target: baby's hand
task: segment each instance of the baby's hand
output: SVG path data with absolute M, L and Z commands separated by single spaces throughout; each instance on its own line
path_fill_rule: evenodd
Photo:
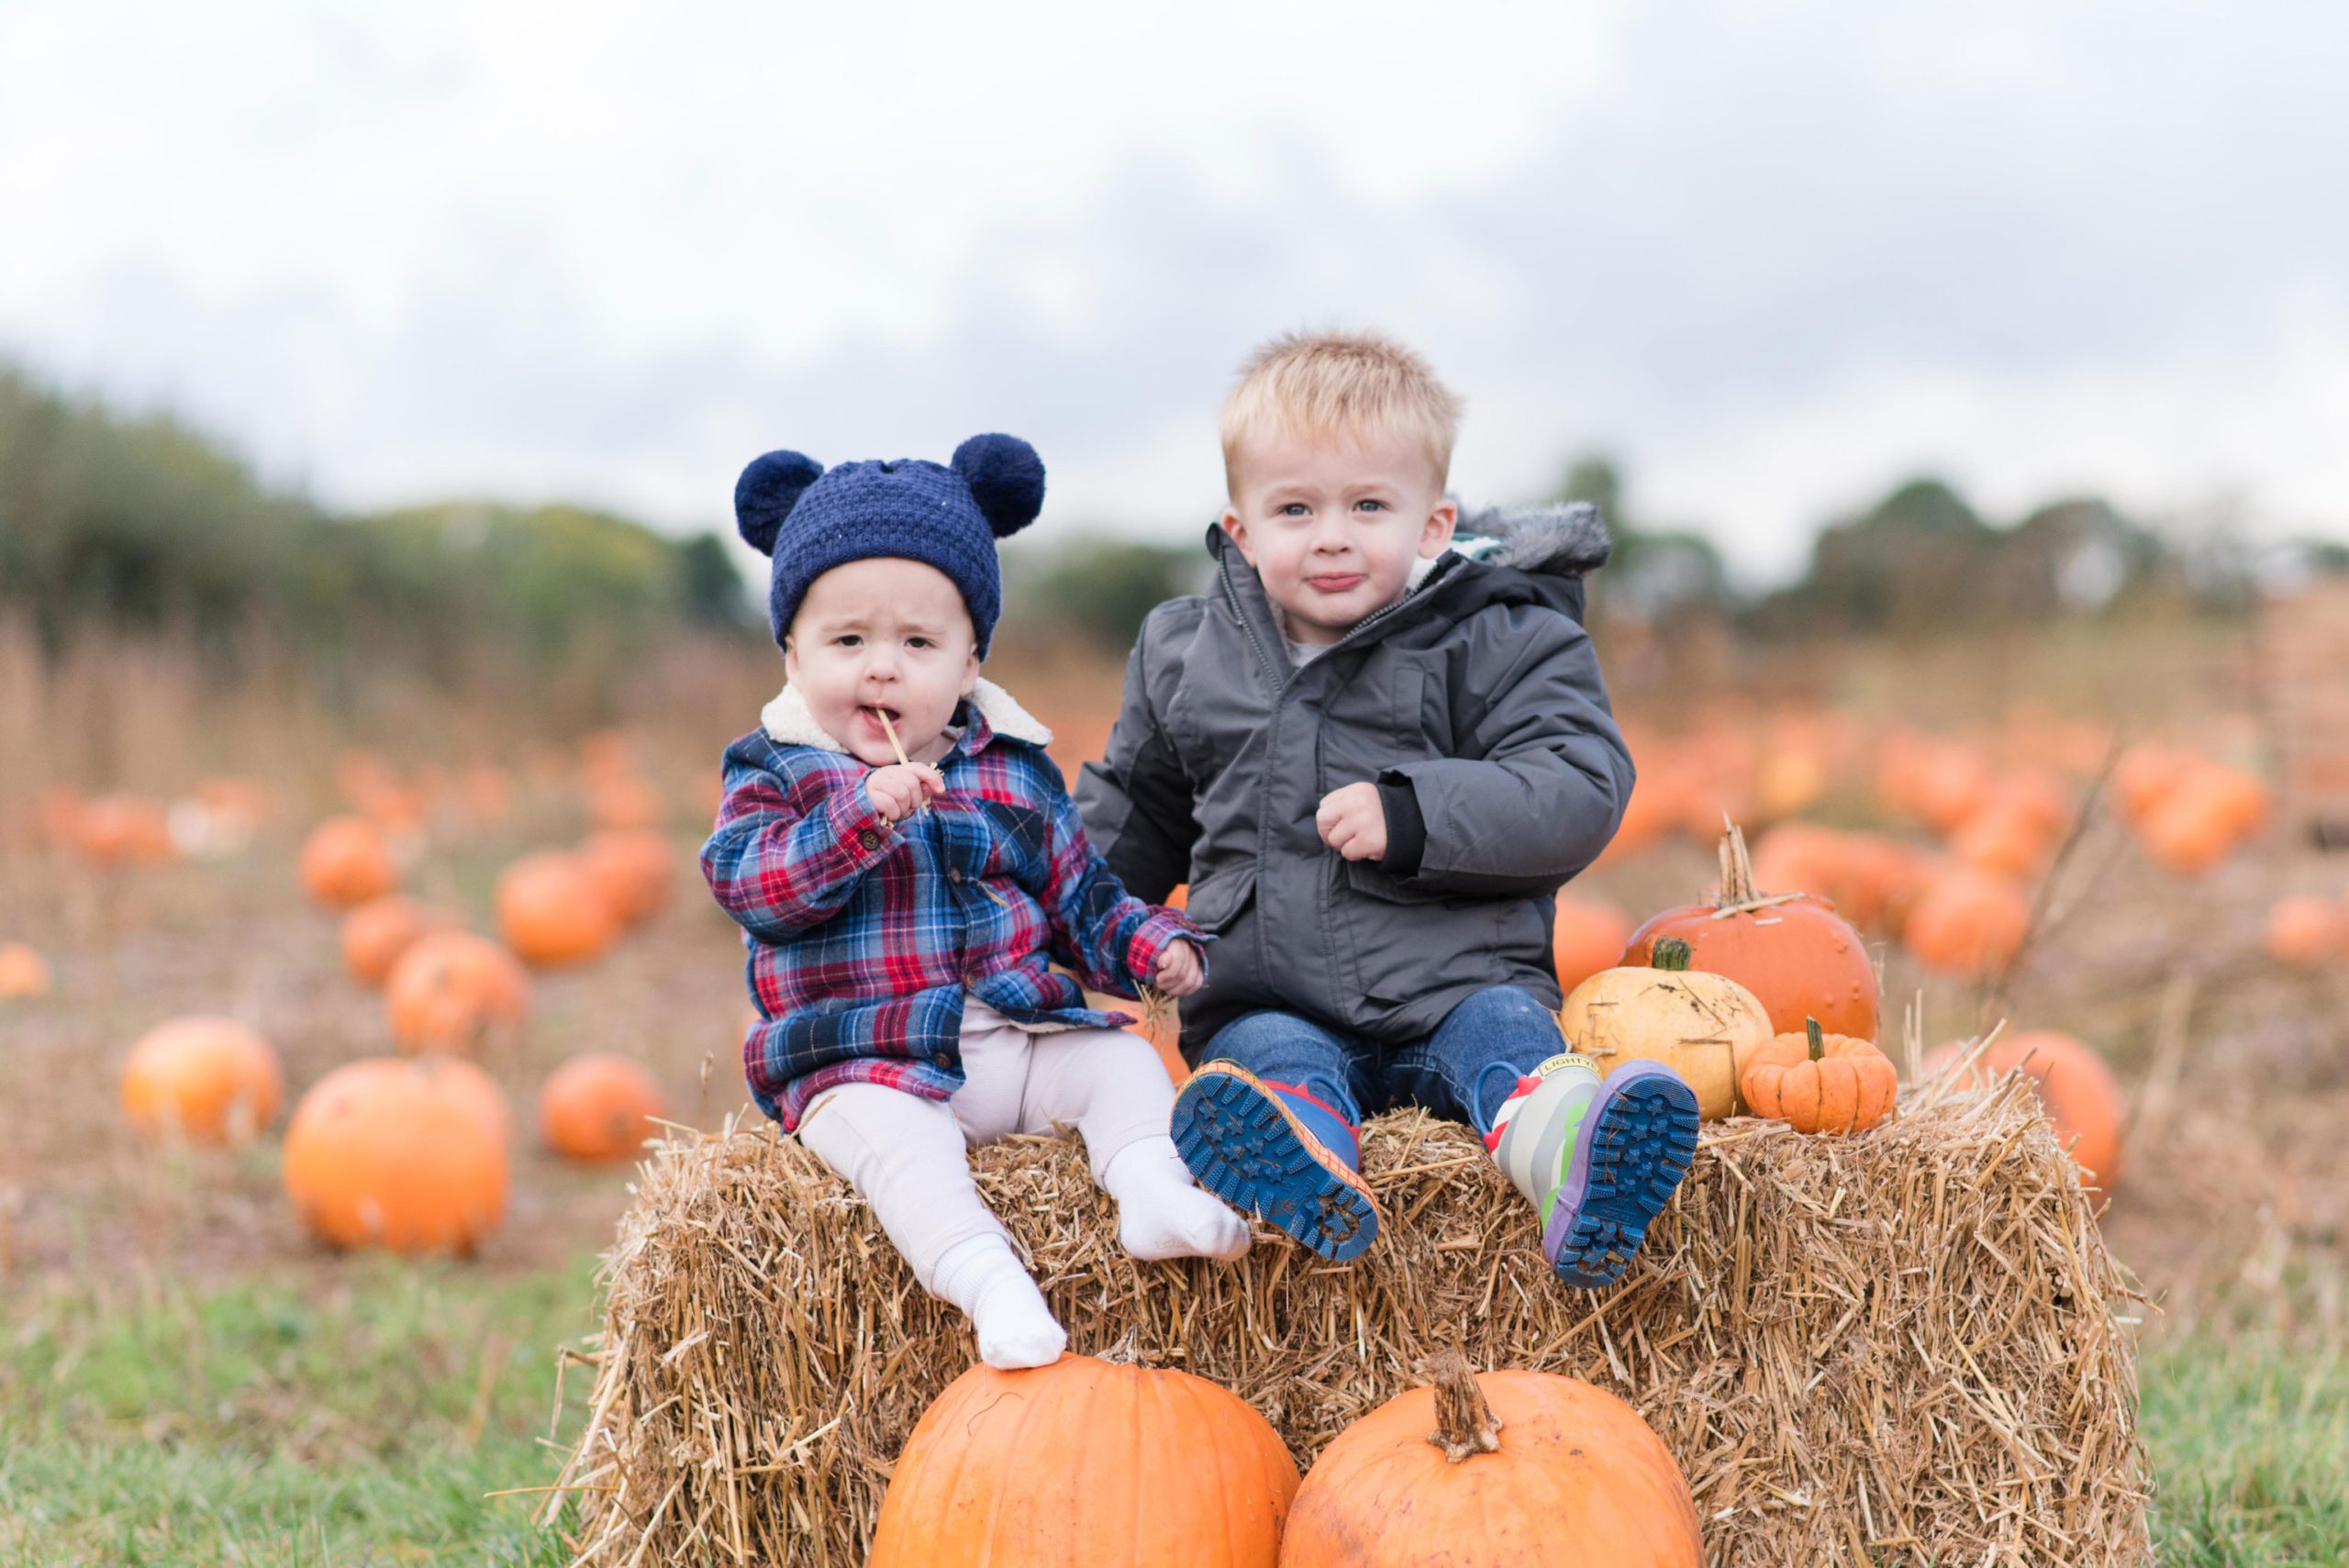
M 873 809 L 891 823 L 906 819 L 929 800 L 946 789 L 942 774 L 935 767 L 921 763 L 902 763 L 878 768 L 869 775 L 864 788 Z
M 1204 982 L 1204 972 L 1197 945 L 1188 940 L 1176 940 L 1162 951 L 1156 964 L 1154 983 L 1156 988 L 1169 996 L 1180 998 L 1197 992 Z
M 1344 785 L 1321 798 L 1315 822 L 1322 841 L 1347 861 L 1378 860 L 1387 852 L 1387 828 L 1382 802 L 1376 784 L 1365 782 Z

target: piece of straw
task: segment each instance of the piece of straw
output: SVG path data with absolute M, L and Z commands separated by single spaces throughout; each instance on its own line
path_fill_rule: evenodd
M 901 764 L 911 766 L 910 759 L 897 736 L 885 710 L 876 707 L 873 710 L 881 722 L 886 736 Z M 927 811 L 927 801 L 917 807 L 917 816 Z

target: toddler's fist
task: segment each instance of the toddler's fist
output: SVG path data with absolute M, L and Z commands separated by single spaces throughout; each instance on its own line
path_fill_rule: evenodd
M 1377 785 L 1365 782 L 1345 785 L 1322 797 L 1317 811 L 1316 825 L 1322 842 L 1348 861 L 1379 860 L 1387 852 L 1387 826 Z
M 864 788 L 873 809 L 891 823 L 906 819 L 929 800 L 945 790 L 943 776 L 935 767 L 920 763 L 902 763 L 878 768 L 869 775 Z
M 1155 988 L 1168 995 L 1178 998 L 1191 995 L 1199 989 L 1204 980 L 1204 971 L 1196 944 L 1187 940 L 1176 940 L 1162 951 L 1157 962 L 1154 981 Z

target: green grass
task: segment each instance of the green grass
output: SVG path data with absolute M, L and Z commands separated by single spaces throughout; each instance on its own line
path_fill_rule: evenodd
M 546 1273 L 495 1280 L 459 1265 L 422 1265 L 355 1258 L 332 1277 L 255 1281 L 196 1293 L 166 1283 L 111 1299 L 86 1290 L 18 1293 L 0 1318 L 0 1568 L 108 1565 L 556 1565 L 566 1560 L 562 1539 L 530 1526 L 538 1496 L 484 1497 L 486 1492 L 550 1483 L 558 1459 L 544 1444 L 553 1396 L 552 1347 L 594 1328 L 590 1260 Z M 2159 1480 L 2154 1529 L 2164 1568 L 2309 1568 L 2349 1564 L 2349 1362 L 2341 1351 L 2202 1335 L 2156 1347 L 2143 1362 L 2144 1429 Z M 563 1438 L 575 1432 L 588 1378 L 579 1368 L 567 1379 Z
M 538 1496 L 484 1498 L 486 1491 L 551 1483 L 557 1457 L 544 1446 L 554 1391 L 553 1346 L 593 1329 L 591 1263 L 519 1279 L 492 1280 L 456 1265 L 417 1266 L 378 1258 L 353 1260 L 338 1280 L 252 1282 L 196 1295 L 164 1284 L 130 1300 L 104 1300 L 80 1291 L 11 1300 L 0 1340 L 0 1564 L 18 1568 L 89 1564 L 561 1564 L 562 1541 L 529 1524 Z M 564 1386 L 574 1430 L 587 1374 L 574 1368 Z
M 2227 1341 L 2205 1336 L 2156 1349 L 2141 1366 L 2144 1429 L 2158 1480 L 2154 1534 L 2164 1568 L 2337 1568 L 2349 1562 L 2349 1363 L 2341 1346 L 2292 1348 L 2272 1340 L 2243 1339 Z

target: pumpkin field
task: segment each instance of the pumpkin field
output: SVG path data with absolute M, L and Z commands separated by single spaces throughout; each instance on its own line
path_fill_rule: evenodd
M 651 1296 L 644 1259 L 688 1256 L 661 1205 L 741 1163 L 784 1172 L 766 1121 L 747 1103 L 739 1061 L 747 1011 L 737 929 L 711 905 L 694 860 L 716 804 L 716 760 L 777 678 L 770 653 L 707 649 L 638 674 L 618 723 L 517 740 L 485 716 L 422 699 L 364 732 L 321 700 L 251 685 L 224 695 L 158 651 L 61 662 L 0 648 L 0 1564 L 760 1562 L 739 1497 L 685 1504 L 640 1498 L 616 1527 L 610 1397 L 641 1394 L 694 1351 L 681 1328 L 653 1365 L 616 1372 L 615 1290 Z M 1940 1124 L 1994 1127 L 2007 1146 L 2043 1133 L 2071 1162 L 2032 1168 L 2084 1228 L 2057 1248 L 2110 1251 L 2113 1326 L 2092 1385 L 2099 1496 L 2119 1499 L 2090 1529 L 2000 1521 L 1982 1482 L 1980 1540 L 2078 1540 L 1998 1561 L 2126 1562 L 2132 1497 L 2148 1492 L 2143 1559 L 2170 1565 L 2349 1562 L 2349 857 L 2327 856 L 2278 791 L 2242 624 L 2076 628 L 1917 645 L 1852 639 L 1773 656 L 1715 701 L 1674 700 L 1667 681 L 1619 682 L 1640 784 L 1614 847 L 1563 895 L 1555 926 L 1570 1036 L 1602 1062 L 1641 1052 L 1645 973 L 1743 975 L 1765 1074 L 1688 1075 L 1718 1123 L 1683 1203 L 1798 1179 L 1869 1221 L 1979 1199 L 1987 1253 L 2024 1244 L 1995 1228 L 1998 1194 L 1901 1188 L 1857 1158 L 1863 1139 Z M 905 1425 L 969 1362 L 968 1335 L 935 1314 L 887 1252 L 816 1262 L 847 1300 L 793 1301 L 806 1333 L 881 1336 L 897 1358 L 850 1366 L 805 1342 L 740 1343 L 727 1417 L 780 1454 L 729 1461 L 729 1485 L 779 1487 L 789 1466 L 832 1469 L 877 1496 L 896 1454 L 820 1451 L 896 1388 Z M 1632 1407 L 1596 1411 L 1478 1352 L 1505 1311 L 1472 1276 L 1428 1280 L 1428 1301 L 1471 1304 L 1399 1326 L 1334 1323 L 1313 1386 L 1356 1379 L 1350 1343 L 1398 1356 L 1458 1341 L 1486 1386 L 1433 1356 L 1438 1423 L 1473 1464 L 1489 1395 L 1507 1443 L 1562 1423 L 1595 1433 Z M 1704 1560 L 1781 1561 L 1755 1546 L 1815 1526 L 1843 1561 L 1921 1563 L 1930 1556 L 1881 1519 L 1860 1529 L 1852 1497 L 1766 1495 L 1731 1466 L 1688 1475 Z M 1358 1476 L 1307 1485 L 1282 1562 L 1349 1561 L 1350 1511 L 1491 1514 L 1442 1477 L 1378 1467 L 1376 1422 L 1425 1435 L 1425 1393 L 1417 1407 L 1351 1416 L 1378 1400 L 1338 1399 Z M 989 672 L 1052 725 L 1064 769 L 1099 754 L 1120 670 L 1114 661 L 1008 649 Z M 1149 1275 L 1130 1308 L 1063 1303 L 1078 1351 L 1114 1353 L 1121 1313 L 1174 1343 L 1198 1275 Z M 756 1295 L 747 1237 L 820 1235 L 855 1251 L 852 1216 L 747 1217 L 695 1260 Z M 1573 1340 L 1565 1360 L 1597 1382 L 1638 1388 L 1638 1414 L 1667 1438 L 1693 1429 L 1674 1388 L 1618 1366 L 1616 1341 Z M 1269 1409 L 1225 1464 L 1285 1469 L 1323 1416 Z M 1437 1130 L 1387 1132 L 1370 1166 L 1397 1182 L 1448 1156 Z M 2089 1479 L 2028 1450 L 1998 1457 L 2016 1496 L 2056 1496 Z M 1186 1351 L 1218 1399 L 1306 1374 Z M 1712 1263 L 1643 1260 L 1620 1289 L 1728 1290 Z M 1094 1265 L 1073 1201 L 1035 1241 L 1082 1284 Z M 1479 1216 L 1473 1262 L 1536 1246 L 1517 1208 Z M 1063 1173 L 1052 1150 L 987 1169 L 1041 1207 Z M 1972 1302 L 1965 1351 L 1992 1365 L 2013 1317 Z M 740 1390 L 828 1387 L 796 1427 Z M 795 1176 L 741 1173 L 738 1193 L 800 1202 Z M 1749 1235 L 1757 1270 L 1810 1242 Z M 1265 1299 L 1318 1310 L 1298 1283 L 1265 1276 Z M 1397 1257 L 1402 1290 L 1453 1242 Z M 1040 1439 L 1080 1466 L 1080 1423 Z M 1763 1200 L 1726 1224 L 1798 1224 Z M 1820 1319 L 1822 1344 L 1867 1328 Z

